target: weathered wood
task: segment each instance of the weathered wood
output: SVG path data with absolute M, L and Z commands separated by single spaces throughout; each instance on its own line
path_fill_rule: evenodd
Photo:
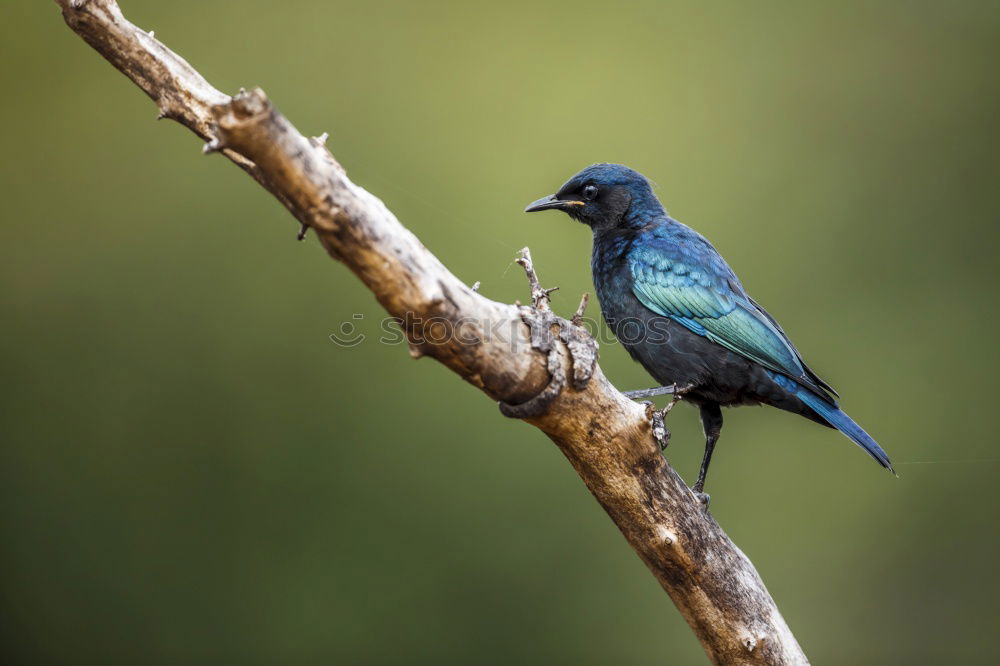
M 505 413 L 520 416 L 546 433 L 557 445 L 689 622 L 713 662 L 721 664 L 802 664 L 808 662 L 749 560 L 731 541 L 661 455 L 646 411 L 613 388 L 596 364 L 596 344 L 579 325 L 554 315 L 526 254 L 522 261 L 532 280 L 533 307 L 492 302 L 456 278 L 393 215 L 378 198 L 353 183 L 324 145 L 326 137 L 307 139 L 257 89 L 230 97 L 213 88 L 184 60 L 124 18 L 114 0 L 57 0 L 68 26 L 148 94 L 166 117 L 183 124 L 206 141 L 206 152 L 220 152 L 251 175 L 280 200 L 303 226 L 312 229 L 331 256 L 346 264 L 371 291 L 388 312 L 402 321 L 414 356 L 431 356 L 498 401 Z

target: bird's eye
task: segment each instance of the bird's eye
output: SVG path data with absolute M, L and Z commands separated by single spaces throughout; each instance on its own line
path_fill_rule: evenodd
M 587 185 L 583 190 L 583 196 L 588 200 L 592 200 L 596 197 L 598 192 L 598 188 L 594 185 Z

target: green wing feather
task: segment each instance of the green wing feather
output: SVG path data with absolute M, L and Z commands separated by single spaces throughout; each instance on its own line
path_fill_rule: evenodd
M 826 385 L 805 367 L 794 347 L 781 330 L 743 291 L 734 289 L 733 284 L 739 285 L 726 266 L 727 275 L 712 274 L 707 271 L 690 269 L 680 257 L 674 256 L 664 248 L 647 246 L 629 256 L 634 295 L 649 309 L 663 316 L 669 317 L 693 331 L 773 371 L 784 374 L 825 395 Z

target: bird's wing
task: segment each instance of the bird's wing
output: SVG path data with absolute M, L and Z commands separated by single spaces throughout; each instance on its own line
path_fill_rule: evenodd
M 821 378 L 807 365 L 806 365 L 798 351 L 790 341 L 777 321 L 759 304 L 753 299 L 747 295 L 746 297 L 750 304 L 774 326 L 779 334 L 787 341 L 794 351 L 807 375 L 818 385 L 828 393 L 838 398 L 840 397 L 838 392 L 829 384 Z M 742 292 L 742 285 L 739 286 Z
M 748 297 L 727 265 L 707 242 L 685 249 L 659 239 L 635 244 L 629 254 L 629 265 L 633 279 L 633 292 L 643 305 L 662 316 L 669 317 L 693 331 L 771 370 L 788 376 L 832 401 L 804 365 L 794 347 L 774 321 Z

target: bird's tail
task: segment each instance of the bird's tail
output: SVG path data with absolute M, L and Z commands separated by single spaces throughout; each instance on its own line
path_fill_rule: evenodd
M 795 393 L 799 399 L 818 414 L 832 426 L 844 434 L 862 448 L 881 465 L 894 474 L 896 474 L 886 453 L 873 438 L 866 433 L 856 422 L 843 411 L 836 406 L 830 404 L 801 385 Z

